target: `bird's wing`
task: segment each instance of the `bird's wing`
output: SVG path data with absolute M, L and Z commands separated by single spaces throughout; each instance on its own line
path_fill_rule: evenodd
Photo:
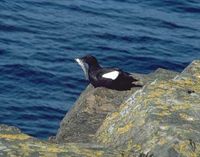
M 103 79 L 104 78 L 115 80 L 119 75 L 119 71 L 114 70 L 114 71 L 109 72 L 102 75 Z
M 100 79 L 108 79 L 113 80 L 117 79 L 117 78 L 120 74 L 122 72 L 117 69 L 103 69 L 99 71 L 97 76 L 99 80 Z
M 104 80 L 110 81 L 108 80 L 112 81 L 117 80 L 121 80 L 123 81 L 127 79 L 127 81 L 138 81 L 138 80 L 132 77 L 130 73 L 122 71 L 121 69 L 115 68 L 103 68 L 105 69 L 100 69 L 102 70 L 98 71 L 97 78 L 98 80 L 102 80 L 106 81 Z
M 135 78 L 129 73 L 121 70 L 122 69 L 116 68 L 115 69 L 121 72 L 120 73 L 120 74 L 118 78 L 130 77 L 132 81 L 133 82 L 135 82 L 139 80 Z

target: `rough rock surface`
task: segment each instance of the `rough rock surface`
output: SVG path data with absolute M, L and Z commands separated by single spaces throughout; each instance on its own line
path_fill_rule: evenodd
M 190 66 L 185 69 L 182 73 L 171 80 L 166 81 L 160 80 L 156 80 L 142 89 L 133 94 L 124 104 L 120 106 L 119 110 L 109 115 L 103 123 L 98 131 L 94 140 L 106 146 L 112 146 L 122 150 L 133 156 L 173 157 L 200 157 L 200 61 L 194 61 Z
M 79 142 L 91 142 L 91 141 L 97 130 L 101 125 L 104 119 L 106 118 L 107 114 L 116 111 L 123 102 L 133 93 L 139 89 L 138 87 L 133 88 L 127 91 L 120 91 L 112 90 L 104 88 L 93 88 L 93 86 L 89 85 L 76 102 L 72 109 L 66 115 L 62 121 L 61 126 L 56 136 L 56 141 L 60 143 L 65 142 L 72 142 L 76 141 Z M 163 69 L 159 69 L 154 72 L 148 75 L 137 74 L 133 74 L 134 77 L 139 79 L 142 84 L 146 84 L 151 82 L 156 79 L 170 79 L 174 77 L 177 73 Z
M 121 152 L 117 152 L 113 149 L 109 149 L 102 146 L 91 144 L 72 143 L 62 144 L 56 144 L 45 141 L 39 140 L 25 134 L 21 133 L 21 131 L 17 128 L 5 125 L 0 125 L 0 157 L 122 157 L 120 153 Z
M 40 156 L 49 157 L 53 156 L 60 157 L 150 157 L 200 157 L 200 61 L 195 61 L 180 74 L 160 69 L 153 73 L 148 75 L 141 75 L 135 74 L 145 86 L 141 89 L 134 89 L 124 92 L 120 92 L 109 90 L 102 88 L 94 88 L 90 86 L 83 93 L 70 112 L 64 119 L 56 139 L 58 143 L 50 141 L 43 141 L 24 134 L 18 129 L 14 127 L 4 125 L 0 125 L 0 156 L 5 157 L 36 157 Z

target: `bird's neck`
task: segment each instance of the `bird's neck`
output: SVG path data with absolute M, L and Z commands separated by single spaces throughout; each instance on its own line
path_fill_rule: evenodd
M 99 64 L 95 64 L 91 66 L 89 66 L 89 71 L 94 71 L 98 70 L 102 68 Z

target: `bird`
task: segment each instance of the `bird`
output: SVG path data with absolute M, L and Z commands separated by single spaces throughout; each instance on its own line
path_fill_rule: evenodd
M 106 88 L 120 91 L 129 90 L 133 87 L 141 87 L 141 85 L 137 85 L 133 83 L 139 80 L 132 77 L 130 73 L 120 70 L 122 69 L 116 68 L 104 68 L 100 66 L 97 60 L 94 56 L 90 55 L 87 55 L 79 58 L 75 58 L 75 60 L 81 67 L 85 75 L 87 81 L 88 80 L 95 88 L 98 87 L 104 87 Z

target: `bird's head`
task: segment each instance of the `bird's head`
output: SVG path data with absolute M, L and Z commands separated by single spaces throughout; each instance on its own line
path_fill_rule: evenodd
M 98 61 L 97 60 L 94 56 L 90 55 L 87 55 L 81 58 L 80 59 L 87 64 L 89 65 L 87 66 L 94 66 L 98 65 Z
M 89 68 L 94 68 L 98 67 L 96 68 L 100 67 L 97 60 L 94 56 L 90 55 L 86 55 L 86 56 L 80 58 L 76 58 L 75 61 L 80 65 L 84 72 L 86 78 L 88 81 L 88 74 Z

